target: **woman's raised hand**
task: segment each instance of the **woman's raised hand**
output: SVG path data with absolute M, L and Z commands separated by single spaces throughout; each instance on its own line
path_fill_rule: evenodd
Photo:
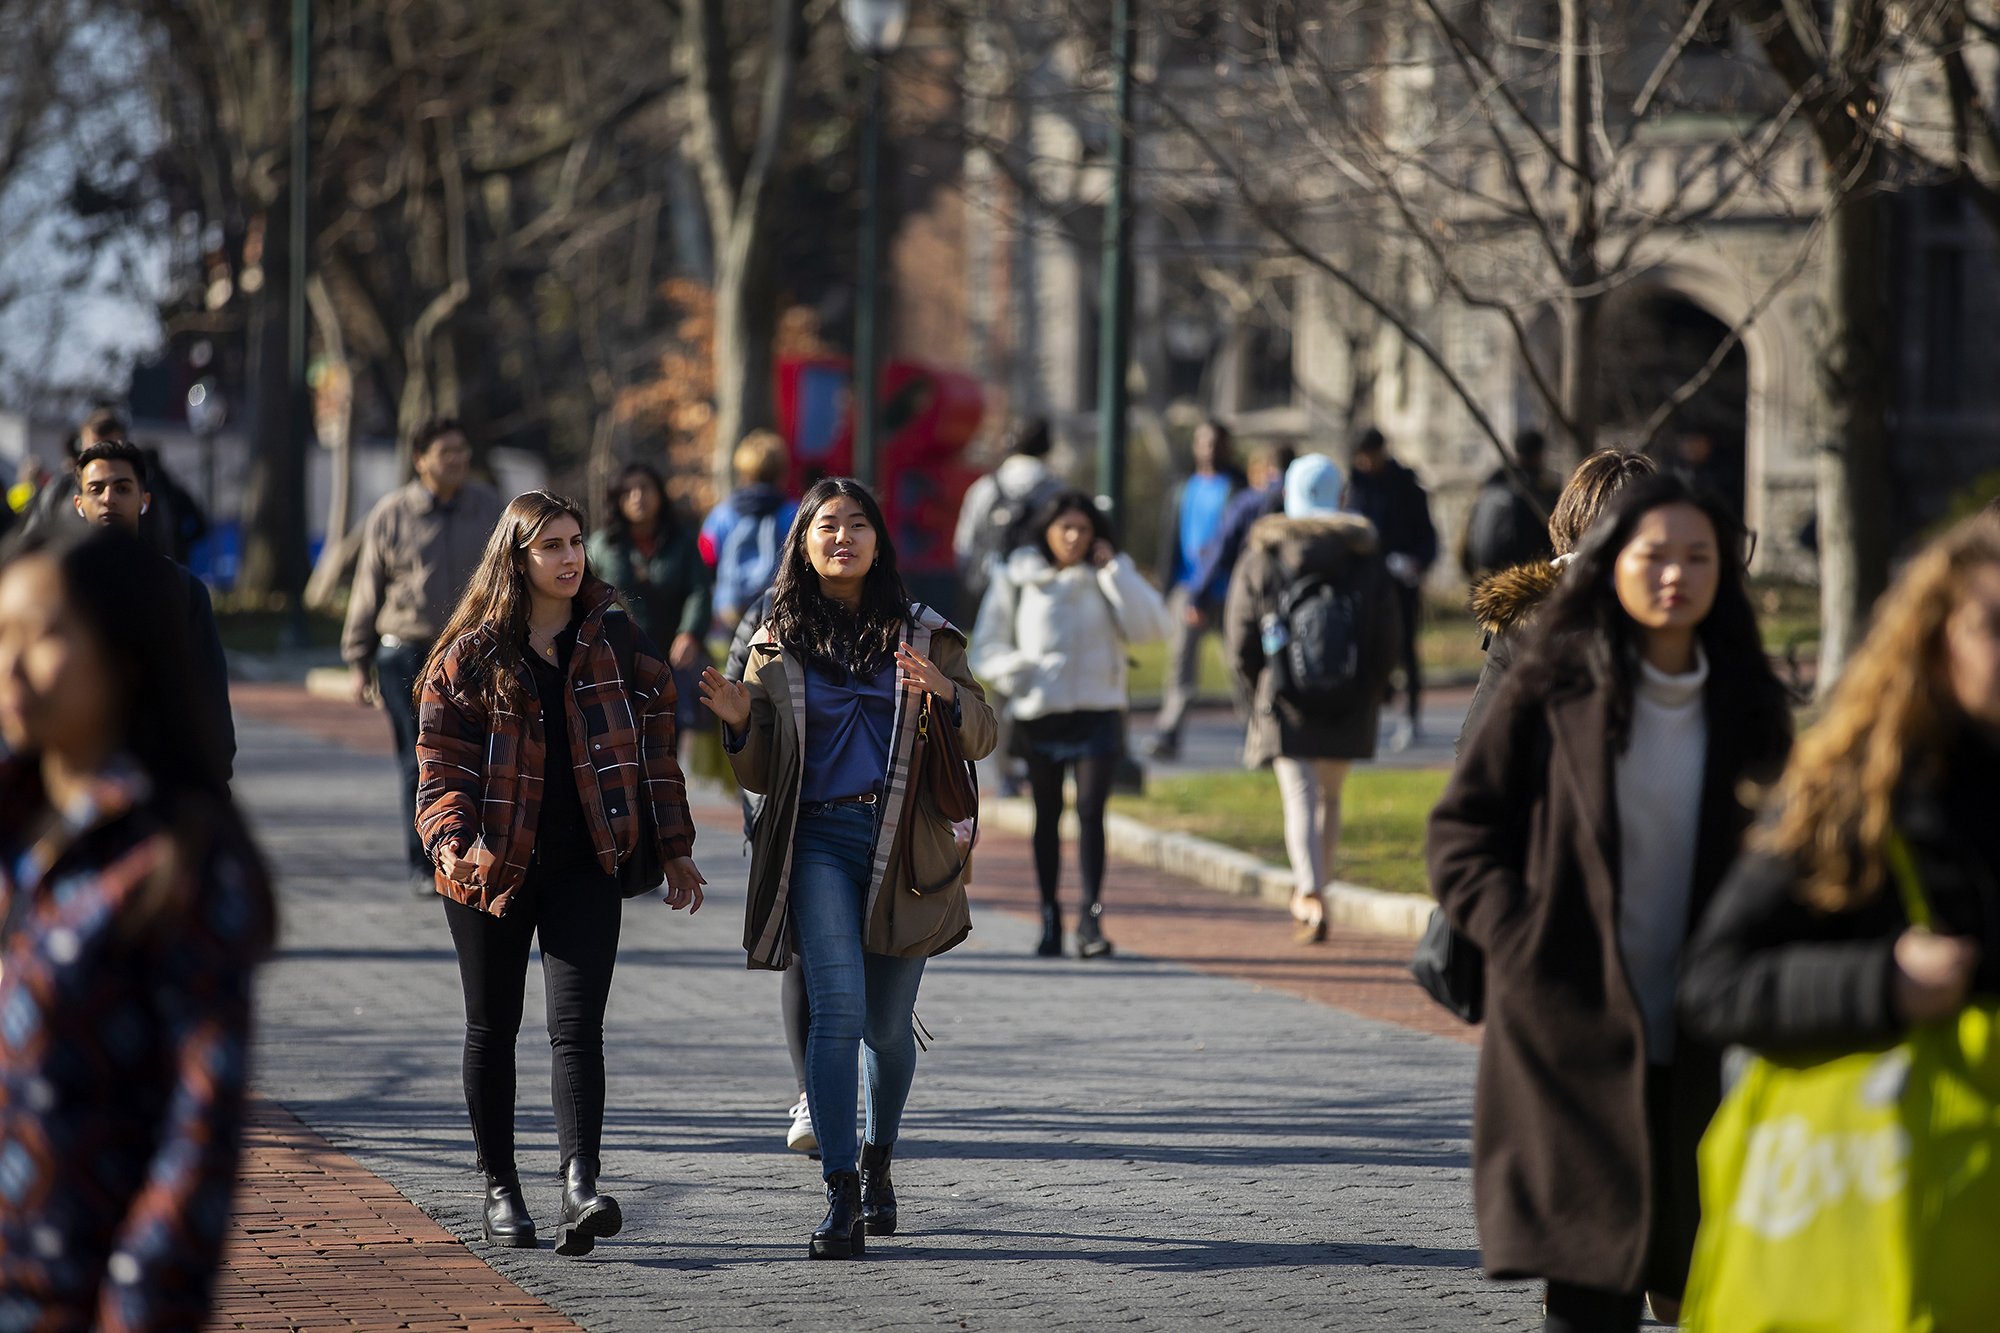
M 900 643 L 896 655 L 901 683 L 917 685 L 929 693 L 949 702 L 955 699 L 957 685 L 929 658 L 918 655 L 908 643 Z
M 739 682 L 730 681 L 712 666 L 704 670 L 697 686 L 701 700 L 717 718 L 733 730 L 739 730 L 748 722 L 751 706 L 749 691 Z

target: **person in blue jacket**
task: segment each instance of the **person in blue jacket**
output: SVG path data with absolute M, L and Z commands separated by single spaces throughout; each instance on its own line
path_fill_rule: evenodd
M 1214 568 L 1205 584 L 1194 582 L 1203 551 L 1218 537 L 1230 500 L 1248 484 L 1234 457 L 1231 433 L 1220 421 L 1208 420 L 1196 428 L 1192 442 L 1194 472 L 1169 492 L 1160 525 L 1157 570 L 1161 586 L 1167 589 L 1169 623 L 1168 656 L 1161 710 L 1149 752 L 1154 758 L 1171 760 L 1178 757 L 1182 724 L 1196 691 L 1203 636 L 1219 629 L 1231 568 Z

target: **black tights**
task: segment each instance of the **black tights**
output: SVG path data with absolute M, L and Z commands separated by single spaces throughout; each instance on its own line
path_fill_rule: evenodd
M 1099 900 L 1105 864 L 1104 812 L 1121 756 L 1116 754 L 1075 759 L 1079 824 L 1079 856 L 1085 912 Z M 1033 850 L 1040 897 L 1045 907 L 1056 904 L 1060 864 L 1060 825 L 1066 762 L 1033 757 L 1028 760 L 1029 779 L 1036 817 L 1033 838 Z
M 463 1070 L 464 1087 L 481 1169 L 498 1180 L 515 1181 L 515 1044 L 523 1014 L 525 981 L 531 943 L 539 932 L 552 1056 L 552 1096 L 563 1165 L 576 1156 L 599 1159 L 605 1103 L 603 1022 L 617 951 L 622 901 L 619 882 L 594 867 L 546 876 L 537 865 L 506 915 L 498 917 L 447 899 L 445 908 L 459 962 L 467 1015 Z

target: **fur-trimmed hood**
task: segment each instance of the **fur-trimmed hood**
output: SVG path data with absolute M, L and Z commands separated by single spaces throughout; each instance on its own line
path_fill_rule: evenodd
M 1496 634 L 1524 624 L 1551 597 L 1559 582 L 1562 570 L 1553 563 L 1537 560 L 1487 575 L 1474 583 L 1469 601 L 1469 610 L 1487 633 Z
M 1251 527 L 1245 541 L 1246 552 L 1264 551 L 1286 569 L 1300 571 L 1310 568 L 1336 572 L 1354 561 L 1364 559 L 1377 552 L 1379 541 L 1375 527 L 1364 515 L 1343 512 L 1294 519 L 1281 514 L 1266 515 Z

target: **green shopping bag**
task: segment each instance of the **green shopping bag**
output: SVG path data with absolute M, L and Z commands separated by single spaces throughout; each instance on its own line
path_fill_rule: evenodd
M 1702 1219 L 1684 1304 L 1684 1325 L 1701 1333 L 1949 1333 L 2000 1328 L 2000 1002 L 1982 999 L 1948 1020 L 1914 1029 L 1900 1042 L 1820 1057 L 1758 1057 L 1724 1100 L 1699 1149 Z M 1911 921 L 1928 926 L 1931 917 L 1906 846 L 1893 833 L 1886 849 Z

